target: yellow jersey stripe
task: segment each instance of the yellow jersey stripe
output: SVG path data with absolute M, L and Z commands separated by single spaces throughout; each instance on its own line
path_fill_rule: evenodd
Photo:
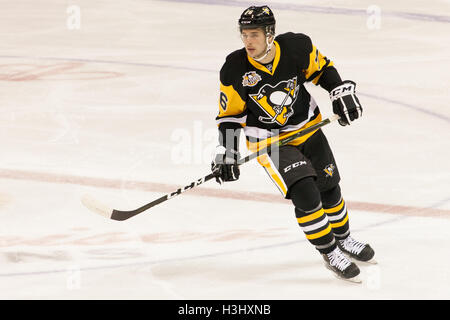
M 309 56 L 309 64 L 307 69 L 303 70 L 306 79 L 309 79 L 315 72 L 324 70 L 321 70 L 326 63 L 325 55 L 324 57 L 319 50 L 313 44 L 312 49 L 312 50 Z M 321 72 L 319 75 L 315 76 L 315 78 L 311 80 L 313 83 L 317 85 L 319 79 L 322 74 Z M 329 68 L 329 66 L 333 66 L 333 62 L 331 60 L 328 65 Z
M 281 54 L 281 50 L 279 44 L 275 41 L 274 40 L 275 49 L 276 47 L 276 52 L 272 69 L 272 71 L 270 71 L 263 65 L 258 62 L 247 55 L 249 61 L 255 68 L 271 75 L 273 75 L 277 67 L 280 60 Z
M 287 193 L 287 187 L 277 169 L 271 165 L 273 164 L 270 160 L 269 156 L 266 154 L 259 156 L 257 159 L 260 164 L 266 169 L 273 181 L 278 187 L 283 194 L 286 195 Z
M 229 116 L 240 115 L 245 111 L 246 107 L 246 102 L 242 99 L 238 93 L 233 87 L 232 85 L 226 86 L 220 83 L 220 90 L 221 92 L 219 104 L 219 113 L 218 118 Z
M 283 138 L 288 137 L 294 134 L 322 121 L 322 117 L 320 113 L 316 118 L 310 121 L 301 128 L 300 129 L 281 134 L 277 136 L 266 139 L 259 142 L 251 142 L 247 141 L 246 143 L 248 148 L 251 152 L 255 152 L 260 150 L 268 146 L 273 143 L 277 142 Z M 318 130 L 314 130 L 314 131 L 306 135 L 300 137 L 287 144 L 289 145 L 293 145 L 295 146 L 305 142 L 309 138 Z

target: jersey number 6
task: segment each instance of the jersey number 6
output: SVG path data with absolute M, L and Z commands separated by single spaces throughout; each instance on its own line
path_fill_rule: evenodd
M 226 111 L 227 106 L 228 98 L 224 92 L 221 92 L 220 95 L 220 104 L 224 112 L 225 111 Z

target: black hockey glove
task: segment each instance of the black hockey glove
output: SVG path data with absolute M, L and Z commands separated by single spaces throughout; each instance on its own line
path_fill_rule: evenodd
M 214 161 L 211 164 L 211 170 L 215 175 L 216 181 L 220 184 L 226 181 L 233 181 L 238 180 L 240 173 L 239 167 L 237 161 L 240 157 L 239 152 L 231 149 L 227 149 L 223 146 L 218 146 L 216 149 Z
M 337 121 L 343 126 L 350 125 L 350 122 L 355 120 L 362 116 L 362 107 L 355 93 L 355 89 L 356 85 L 353 81 L 345 80 L 337 85 L 335 88 L 330 91 L 330 98 L 332 102 L 333 108 L 334 113 L 340 116 L 340 119 Z

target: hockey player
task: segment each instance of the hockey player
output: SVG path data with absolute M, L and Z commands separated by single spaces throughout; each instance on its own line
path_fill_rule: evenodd
M 219 131 L 219 142 L 212 168 L 218 182 L 233 181 L 239 179 L 240 171 L 236 161 L 239 157 L 239 131 L 244 130 L 248 149 L 254 152 L 267 145 L 271 139 L 281 138 L 295 133 L 321 121 L 322 117 L 318 106 L 303 84 L 308 81 L 329 91 L 334 113 L 340 116 L 339 122 L 343 127 L 362 116 L 362 108 L 355 94 L 355 83 L 348 80 L 342 81 L 333 63 L 316 48 L 308 36 L 300 33 L 286 33 L 275 36 L 275 18 L 269 6 L 251 6 L 243 12 L 239 20 L 240 35 L 245 47 L 228 55 L 220 73 L 219 113 L 216 119 Z M 360 272 L 359 268 L 349 257 L 362 261 L 370 261 L 375 253 L 369 245 L 356 240 L 350 234 L 348 214 L 339 186 L 340 176 L 333 154 L 323 133 L 320 129 L 295 140 L 273 152 L 259 156 L 258 160 L 285 198 L 293 201 L 297 221 L 310 243 L 321 253 L 328 268 L 344 279 L 355 279 Z

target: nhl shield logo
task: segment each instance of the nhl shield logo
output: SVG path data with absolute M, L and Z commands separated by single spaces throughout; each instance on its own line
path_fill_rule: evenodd
M 297 76 L 292 79 L 283 81 L 280 81 L 277 85 L 273 86 L 266 84 L 262 86 L 257 94 L 250 94 L 251 99 L 264 111 L 267 116 L 261 116 L 257 119 L 262 122 L 268 124 L 276 123 L 277 124 L 283 126 L 294 113 L 293 106 L 298 96 L 299 88 L 300 88 L 297 84 Z

